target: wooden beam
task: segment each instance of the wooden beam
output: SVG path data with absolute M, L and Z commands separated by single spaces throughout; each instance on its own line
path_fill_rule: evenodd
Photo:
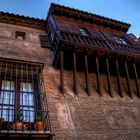
M 64 57 L 63 50 L 61 50 L 60 53 L 60 80 L 61 86 L 60 84 L 61 88 L 61 91 L 64 95 Z
M 112 86 L 110 76 L 110 72 L 109 65 L 108 58 L 104 59 L 106 60 L 106 64 L 107 76 L 108 87 L 108 91 L 111 97 L 113 97 Z
M 97 83 L 97 88 L 100 96 L 102 96 L 101 85 L 100 77 L 99 64 L 98 56 L 96 56 L 96 69 Z
M 126 61 L 123 63 L 125 63 L 125 67 L 126 75 L 126 79 L 128 91 L 129 96 L 132 98 L 132 91 L 130 85 L 130 81 L 128 69 L 128 65 Z
M 90 95 L 89 82 L 88 69 L 88 61 L 87 54 L 84 55 L 85 65 L 85 74 L 86 86 L 86 90 L 88 95 Z
M 140 97 L 140 89 L 138 80 L 138 76 L 136 66 L 134 62 L 133 64 L 134 71 L 135 77 L 135 81 L 137 92 L 137 96 Z
M 118 87 L 120 96 L 123 97 L 122 89 L 121 85 L 120 76 L 119 66 L 117 58 L 115 61 L 116 66 L 117 78 Z
M 74 86 L 74 90 L 75 94 L 78 94 L 78 90 L 77 81 L 77 73 L 76 66 L 77 68 L 76 59 L 76 52 L 74 50 L 73 55 L 73 78 Z

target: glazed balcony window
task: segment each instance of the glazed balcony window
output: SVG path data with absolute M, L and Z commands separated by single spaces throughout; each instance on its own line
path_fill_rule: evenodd
M 124 45 L 128 44 L 126 40 L 123 38 L 114 36 L 113 38 L 114 38 L 117 43 L 124 44 Z
M 85 27 L 79 27 L 79 30 L 81 34 L 85 36 L 89 36 L 90 35 L 88 31 Z

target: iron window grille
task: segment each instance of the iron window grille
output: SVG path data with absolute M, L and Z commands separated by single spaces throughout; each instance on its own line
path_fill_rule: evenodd
M 47 102 L 44 83 L 42 71 L 43 71 L 43 64 L 29 63 L 28 63 L 17 61 L 10 60 L 0 59 L 0 132 L 5 131 L 9 132 L 10 131 L 17 131 L 19 130 L 23 132 L 26 131 L 42 131 L 46 132 L 50 131 L 50 124 L 49 120 Z M 41 117 L 43 117 L 39 119 L 43 122 L 42 129 L 38 128 L 38 125 L 36 125 L 37 121 L 38 113 L 40 113 Z M 20 130 L 17 126 L 18 122 L 22 123 L 22 127 Z M 19 113 L 21 114 L 20 118 L 18 117 Z

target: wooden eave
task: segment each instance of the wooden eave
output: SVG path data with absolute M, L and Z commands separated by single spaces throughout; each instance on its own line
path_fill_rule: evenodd
M 45 29 L 46 25 L 45 27 L 46 22 L 45 20 L 31 17 L 22 16 L 18 15 L 5 12 L 0 12 L 0 22 L 3 23 L 12 24 L 22 26 L 33 28 L 37 29 L 41 29 L 45 30 Z
M 131 25 L 127 23 L 126 23 L 116 20 L 109 18 L 94 14 L 83 11 L 80 10 L 67 7 L 52 3 L 50 9 L 49 8 L 49 12 L 48 16 L 51 15 L 66 16 L 64 17 L 70 18 L 77 19 L 81 20 L 85 22 L 85 21 L 90 23 L 93 24 L 101 25 L 106 27 L 110 27 L 110 28 L 125 32 L 127 32 L 129 28 Z

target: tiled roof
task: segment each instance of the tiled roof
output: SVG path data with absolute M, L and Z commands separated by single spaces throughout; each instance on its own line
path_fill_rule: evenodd
M 39 29 L 45 29 L 45 20 L 31 17 L 26 16 L 28 17 L 21 15 L 23 16 L 11 13 L 4 12 L 0 12 L 0 21 L 1 23 L 5 23 L 17 25 L 29 27 Z

